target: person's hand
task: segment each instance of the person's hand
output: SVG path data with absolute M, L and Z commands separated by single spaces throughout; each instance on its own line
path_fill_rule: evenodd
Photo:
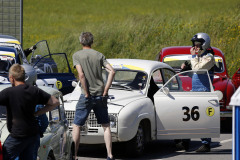
M 103 93 L 103 97 L 107 96 L 109 94 L 105 92 Z
M 192 47 L 190 50 L 191 55 L 196 55 L 196 51 L 195 47 Z
M 89 94 L 87 94 L 89 93 L 85 94 L 85 98 L 89 98 Z
M 30 47 L 30 50 L 35 50 L 37 48 L 36 45 L 32 45 L 34 46 Z
M 186 63 L 182 63 L 181 68 L 182 69 L 184 69 L 186 65 L 184 64 Z

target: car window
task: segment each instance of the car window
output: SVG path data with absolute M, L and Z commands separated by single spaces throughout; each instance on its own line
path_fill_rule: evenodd
M 165 84 L 168 80 L 169 82 L 165 86 L 169 88 L 170 92 L 172 90 L 180 90 L 179 82 L 178 81 L 177 76 L 174 76 L 175 74 L 176 73 L 168 69 L 162 69 L 162 73 Z
M 163 81 L 160 69 L 155 71 L 154 71 L 152 75 L 152 77 L 156 85 L 160 88 L 163 86 Z
M 135 90 L 141 90 L 145 88 L 147 80 L 147 76 L 148 77 L 146 73 L 142 71 L 128 70 L 115 70 L 115 75 L 112 84 L 111 88 L 118 89 Z M 105 82 L 106 82 L 108 72 L 104 70 L 102 75 Z
M 191 71 L 186 71 L 178 73 L 169 79 L 169 80 L 164 86 L 164 87 L 168 87 L 170 91 L 174 91 L 191 92 L 208 92 L 211 90 L 211 82 L 210 84 L 208 72 L 205 70 L 197 71 L 189 70 Z M 203 86 L 199 84 L 201 82 L 203 84 L 205 85 Z M 166 74 L 168 78 L 168 75 L 170 78 L 170 74 Z M 208 88 L 210 89 L 210 90 L 205 89 Z M 198 77 L 198 79 L 195 78 Z M 194 79 L 192 78 L 195 77 Z
M 15 58 L 11 56 L 4 55 L 0 55 L 0 72 L 8 72 L 11 66 L 16 63 Z
M 216 56 L 214 56 L 215 60 L 214 72 L 217 73 L 222 73 L 224 70 L 224 66 L 222 57 Z
M 190 61 L 192 56 L 190 55 L 170 55 L 172 56 L 167 56 L 163 58 L 163 62 L 167 63 L 169 65 L 174 68 L 175 71 L 177 72 L 181 72 L 183 68 L 183 65 L 189 65 L 186 70 L 191 70 L 191 63 Z M 224 72 L 224 63 L 222 57 L 218 56 L 214 56 L 215 60 L 214 72 L 216 73 L 220 73 Z
M 40 56 L 38 57 L 43 57 L 50 54 L 50 52 L 47 41 L 45 40 L 41 40 L 43 41 L 39 41 L 35 46 L 36 46 L 36 49 L 33 51 L 32 56 L 33 57 Z

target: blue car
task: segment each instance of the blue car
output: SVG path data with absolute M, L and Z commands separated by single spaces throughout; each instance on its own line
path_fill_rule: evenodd
M 47 41 L 45 40 L 39 42 L 32 47 L 28 49 L 23 50 L 21 47 L 20 42 L 15 38 L 11 36 L 0 35 L 0 83 L 9 83 L 8 78 L 8 71 L 11 66 L 15 63 L 21 64 L 24 68 L 26 72 L 26 82 L 32 84 L 40 86 L 49 86 L 60 90 L 62 93 L 64 95 L 72 92 L 74 88 L 72 86 L 72 81 L 76 81 L 75 77 L 71 70 L 67 57 L 65 53 L 51 53 L 49 49 Z

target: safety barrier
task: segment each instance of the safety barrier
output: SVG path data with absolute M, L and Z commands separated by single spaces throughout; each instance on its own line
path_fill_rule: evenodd
M 239 153 L 240 155 L 240 136 L 239 138 L 240 132 L 240 86 L 231 98 L 230 105 L 234 106 L 233 107 L 233 113 L 232 122 L 233 120 L 232 127 L 232 156 L 232 160 L 240 160 Z

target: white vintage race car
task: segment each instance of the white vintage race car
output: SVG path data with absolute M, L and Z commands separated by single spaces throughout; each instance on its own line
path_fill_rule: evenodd
M 152 140 L 171 139 L 207 138 L 214 137 L 219 137 L 220 133 L 220 125 L 219 100 L 222 96 L 221 92 L 214 91 L 211 82 L 210 84 L 211 92 L 194 92 L 189 89 L 191 85 L 191 74 L 198 74 L 193 71 L 184 72 L 175 75 L 174 70 L 168 65 L 164 63 L 155 61 L 131 59 L 107 59 L 115 70 L 115 76 L 111 87 L 109 91 L 108 109 L 112 135 L 113 142 L 127 142 L 127 151 L 137 154 L 141 154 L 146 143 Z M 95 144 L 104 143 L 102 126 L 97 123 L 96 118 L 93 112 L 91 112 L 85 124 L 81 129 L 81 143 L 86 144 Z M 81 93 L 80 85 L 76 85 L 75 90 L 70 94 L 64 96 L 65 109 L 68 121 L 70 122 L 70 128 L 71 130 L 75 112 L 75 107 Z M 108 72 L 103 72 L 103 78 L 106 79 Z M 201 74 L 208 74 L 208 72 L 203 70 Z M 180 80 L 184 77 L 184 81 Z
M 72 135 L 68 127 L 68 123 L 66 119 L 62 96 L 61 92 L 53 88 L 49 87 L 39 86 L 39 88 L 52 95 L 53 95 L 58 98 L 60 102 L 60 106 L 57 107 L 53 110 L 47 113 L 47 114 L 49 121 L 49 125 L 45 132 L 43 137 L 40 140 L 40 146 L 38 152 L 38 160 L 72 160 L 73 158 L 73 146 Z M 2 146 L 4 142 L 9 134 L 6 123 L 6 107 L 4 106 L 0 106 L 0 160 L 1 160 L 2 156 Z M 6 88 L 12 86 L 8 84 L 7 85 L 1 84 L 0 87 L 0 91 Z

